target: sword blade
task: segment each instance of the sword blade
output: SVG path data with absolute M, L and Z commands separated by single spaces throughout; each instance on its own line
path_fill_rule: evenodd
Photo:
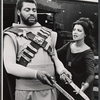
M 60 86 L 55 82 L 53 80 L 53 86 L 57 89 L 66 97 L 70 100 L 76 100 L 68 93 Z
M 90 100 L 86 94 L 81 90 L 80 89 L 74 82 L 67 77 L 68 84 L 67 82 L 67 84 L 71 85 L 73 89 L 75 89 L 80 95 L 81 96 L 86 100 Z M 65 82 L 65 84 L 66 84 L 66 83 Z
M 72 82 L 70 84 L 81 96 L 86 100 L 90 100 L 86 94 L 81 90 L 80 89 L 79 87 Z

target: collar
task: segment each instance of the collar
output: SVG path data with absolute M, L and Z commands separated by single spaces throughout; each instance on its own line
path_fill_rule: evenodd
M 30 31 L 28 31 L 23 28 L 32 28 L 41 27 L 41 25 L 37 22 L 35 25 L 31 26 L 29 26 L 22 24 L 13 23 L 12 26 L 14 28 L 18 28 L 22 30 L 22 31 L 18 33 L 19 36 L 23 36 L 26 37 L 26 34 Z
M 12 26 L 16 28 L 30 28 L 41 27 L 41 24 L 37 22 L 35 25 L 29 26 L 23 24 L 13 23 Z

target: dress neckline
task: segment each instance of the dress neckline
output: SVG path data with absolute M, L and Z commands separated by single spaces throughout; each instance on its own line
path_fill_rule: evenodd
M 71 49 L 72 42 L 71 44 L 70 42 L 69 48 L 70 46 L 70 50 L 72 54 L 78 54 L 83 53 L 92 49 L 88 48 L 88 49 L 81 51 L 77 52 L 73 52 Z

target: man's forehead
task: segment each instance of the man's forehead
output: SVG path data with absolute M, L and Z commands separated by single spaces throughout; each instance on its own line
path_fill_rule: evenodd
M 27 2 L 23 2 L 23 8 L 25 8 L 30 7 L 28 8 L 32 7 L 30 8 L 36 8 L 36 7 L 35 3 Z

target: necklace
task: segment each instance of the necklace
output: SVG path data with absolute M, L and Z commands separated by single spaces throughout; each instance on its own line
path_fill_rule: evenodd
M 72 45 L 71 43 L 69 50 L 68 48 L 69 53 L 67 54 L 68 56 L 67 61 L 68 59 L 68 66 L 71 67 L 72 65 L 72 64 L 77 57 L 78 56 L 78 52 L 75 52 L 75 48 L 72 49 L 72 47 L 71 49 Z
M 69 65 L 71 68 L 72 62 L 70 60 L 68 63 L 68 67 Z
M 71 67 L 73 62 L 74 62 L 78 55 L 74 55 L 74 54 L 70 52 L 68 59 L 68 66 Z

